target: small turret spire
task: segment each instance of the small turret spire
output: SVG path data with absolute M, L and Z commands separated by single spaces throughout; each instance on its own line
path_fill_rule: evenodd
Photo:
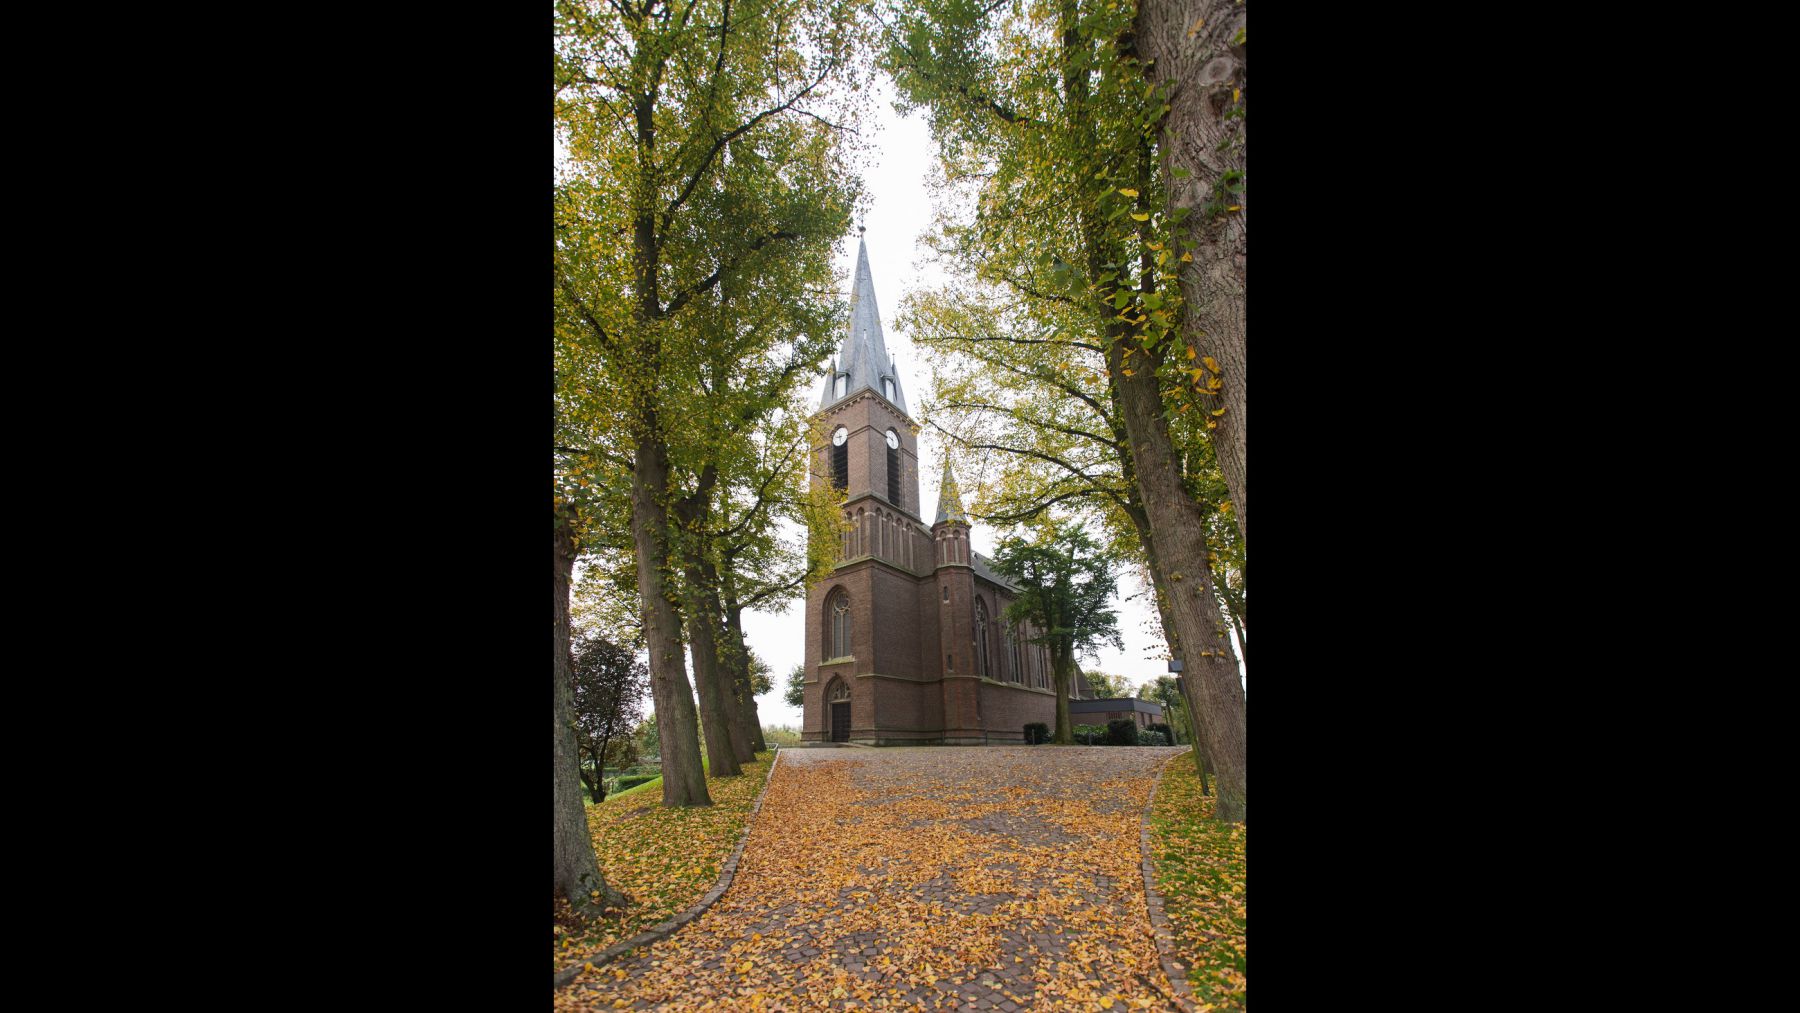
M 934 524 L 949 521 L 966 525 L 970 523 L 962 504 L 958 487 L 951 468 L 948 452 L 946 450 L 937 512 Z

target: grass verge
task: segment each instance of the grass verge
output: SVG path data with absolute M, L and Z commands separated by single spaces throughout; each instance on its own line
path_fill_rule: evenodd
M 716 881 L 723 863 L 737 843 L 775 753 L 769 751 L 758 754 L 738 778 L 706 778 L 714 806 L 702 808 L 666 808 L 661 805 L 661 778 L 588 806 L 587 817 L 599 865 L 608 882 L 634 900 L 630 907 L 605 919 L 580 924 L 570 916 L 565 902 L 557 900 L 553 929 L 554 967 L 565 967 L 579 955 L 595 952 L 671 917 L 698 901 Z
M 1214 797 L 1203 795 L 1191 754 L 1171 761 L 1162 778 L 1151 814 L 1151 850 L 1156 888 L 1162 895 L 1175 938 L 1177 959 L 1188 966 L 1187 978 L 1204 1010 L 1243 1010 L 1246 1002 L 1246 957 L 1245 826 L 1213 821 Z

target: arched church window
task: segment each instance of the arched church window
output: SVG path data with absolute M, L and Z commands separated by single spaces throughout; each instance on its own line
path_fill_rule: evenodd
M 975 624 L 976 674 L 983 676 L 990 676 L 988 649 L 988 620 L 986 608 L 982 598 L 976 597 Z
M 852 656 L 852 624 L 848 594 L 840 588 L 834 593 L 827 606 L 830 634 L 830 657 L 837 658 Z
M 1019 637 L 1020 630 L 1015 626 L 1009 632 L 1008 636 L 1012 681 L 1021 683 L 1025 681 L 1021 664 Z
M 848 481 L 848 449 L 847 444 L 848 430 L 840 425 L 834 432 L 832 437 L 833 483 L 834 487 L 841 491 L 847 489 Z
M 847 684 L 840 680 L 835 680 L 833 688 L 830 695 L 830 702 L 844 702 L 851 700 L 851 693 Z

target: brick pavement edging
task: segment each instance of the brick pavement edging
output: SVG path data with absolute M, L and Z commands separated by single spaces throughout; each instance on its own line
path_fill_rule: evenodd
M 1165 913 L 1163 898 L 1155 887 L 1150 836 L 1151 819 L 1160 782 L 1169 765 L 1191 755 L 1192 745 L 1188 750 L 1171 757 L 1158 767 L 1144 812 L 1140 830 L 1141 865 L 1146 894 L 1146 900 L 1156 946 L 1162 967 L 1181 1008 L 1191 1013 L 1196 1007 L 1191 987 L 1186 979 L 1186 967 L 1175 958 L 1173 929 Z
M 570 983 L 589 965 L 597 968 L 627 952 L 666 937 L 696 918 L 716 902 L 730 886 L 754 820 L 759 811 L 783 751 L 778 747 L 765 775 L 765 781 L 746 820 L 745 826 L 734 850 L 724 864 L 717 882 L 698 902 L 674 916 L 555 973 L 553 981 L 553 991 Z

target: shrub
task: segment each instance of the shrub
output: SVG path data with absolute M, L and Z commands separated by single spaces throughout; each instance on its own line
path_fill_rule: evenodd
M 656 779 L 660 775 L 654 774 L 637 774 L 635 775 L 621 775 L 614 779 L 607 793 L 609 797 L 629 789 Z
M 1162 746 L 1170 744 L 1163 732 L 1155 730 L 1145 730 L 1140 733 L 1138 744 L 1146 746 Z
M 1106 745 L 1108 729 L 1104 726 L 1096 725 L 1073 725 L 1073 732 L 1075 741 L 1086 745 Z
M 1048 723 L 1035 722 L 1024 725 L 1025 743 L 1033 745 L 1047 742 L 1051 737 Z
M 1133 746 L 1138 744 L 1138 725 L 1134 720 L 1127 718 L 1110 720 L 1107 726 L 1108 744 L 1114 745 Z
M 1147 731 L 1158 732 L 1163 736 L 1166 744 L 1174 744 L 1174 738 L 1173 733 L 1169 726 L 1165 723 L 1159 722 L 1151 722 L 1146 729 Z

